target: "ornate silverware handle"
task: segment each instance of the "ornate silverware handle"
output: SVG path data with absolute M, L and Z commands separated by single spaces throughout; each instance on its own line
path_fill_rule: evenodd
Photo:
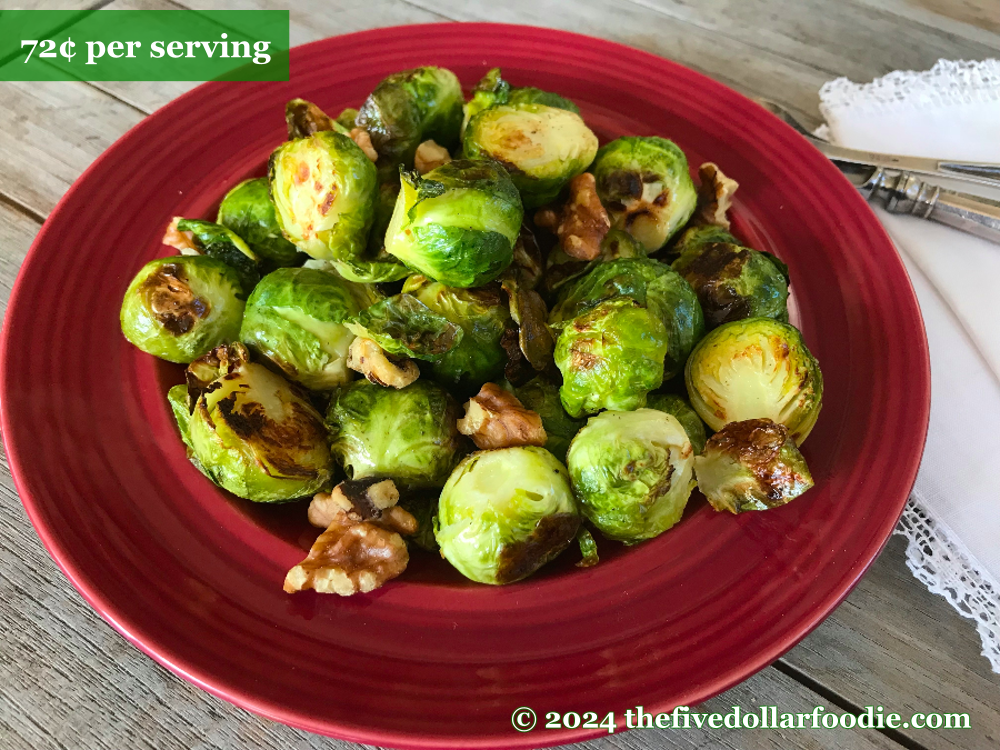
M 868 200 L 878 200 L 891 213 L 908 214 L 936 221 L 1000 244 L 1000 202 L 965 193 L 947 190 L 921 180 L 908 173 L 890 169 L 877 169 L 858 187 Z

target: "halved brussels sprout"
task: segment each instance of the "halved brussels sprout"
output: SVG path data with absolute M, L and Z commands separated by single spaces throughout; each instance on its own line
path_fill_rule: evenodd
M 360 312 L 349 321 L 348 326 L 356 335 L 374 340 L 388 354 L 432 361 L 437 361 L 462 341 L 463 329 L 436 312 L 412 295 L 403 293 L 380 301 Z
M 504 169 L 495 162 L 456 160 L 436 168 L 422 177 L 415 172 L 403 173 L 402 186 L 386 236 L 386 250 L 407 265 L 426 276 L 449 286 L 464 288 L 481 286 L 496 278 L 512 261 L 514 244 L 520 231 L 523 211 L 517 191 Z
M 187 449 L 188 458 L 191 458 L 192 448 L 189 433 L 189 427 L 191 412 L 189 402 L 188 387 L 184 384 L 178 384 L 168 389 L 167 400 L 178 427 L 183 442 Z
M 691 218 L 697 203 L 697 192 L 689 172 L 686 156 L 672 141 L 658 137 L 622 137 L 603 146 L 597 154 L 592 170 L 596 179 L 598 193 L 610 216 L 613 228 L 624 230 L 641 242 L 650 254 L 658 250 Z
M 490 584 L 508 584 L 527 577 L 562 552 L 574 538 L 581 521 L 565 468 L 552 454 L 542 448 L 526 446 L 477 452 L 464 459 L 450 476 L 441 494 L 435 535 L 443 556 L 464 575 L 474 581 Z
M 422 141 L 432 139 L 449 149 L 457 143 L 462 122 L 463 97 L 460 83 L 454 73 L 444 68 L 427 66 L 393 74 L 384 79 L 369 96 L 362 106 L 355 120 L 357 126 L 367 130 L 379 155 L 379 169 L 385 174 L 395 173 L 400 164 L 411 169 L 415 150 Z
M 223 225 L 243 239 L 253 252 L 261 259 L 268 262 L 274 267 L 293 266 L 299 259 L 298 249 L 282 235 L 268 190 L 267 178 L 245 180 L 229 191 L 220 205 L 217 218 L 218 224 Z
M 581 419 L 574 419 L 567 414 L 562 404 L 559 393 L 559 386 L 539 376 L 520 386 L 512 387 L 513 392 L 526 408 L 538 414 L 541 418 L 547 437 L 545 448 L 561 461 L 565 460 L 566 453 L 573 438 L 586 422 Z
M 685 370 L 685 379 L 691 405 L 711 429 L 720 431 L 727 423 L 755 419 L 769 419 L 787 427 L 796 443 L 801 445 L 815 424 L 822 405 L 823 380 L 819 364 L 807 348 L 799 331 L 790 325 L 767 318 L 752 318 L 725 324 L 706 335 L 691 354 Z
M 645 406 L 647 393 L 659 387 L 663 382 L 664 360 L 668 350 L 668 333 L 658 315 L 629 298 L 620 297 L 601 302 L 565 324 L 556 343 L 555 362 L 564 377 L 559 396 L 567 412 L 574 417 L 594 413 L 603 409 L 630 410 Z
M 708 441 L 704 453 L 695 458 L 695 472 L 700 489 L 715 509 L 738 513 L 751 510 L 765 510 L 786 504 L 813 486 L 812 476 L 804 459 L 787 428 L 768 419 L 755 419 L 729 423 Z
M 631 412 L 608 411 L 591 418 L 573 440 L 567 456 L 567 463 L 575 492 L 586 518 L 607 537 L 631 544 L 657 536 L 673 526 L 679 521 L 695 484 L 693 478 L 694 450 L 684 429 L 675 417 L 658 410 L 642 408 Z
M 470 120 L 464 136 L 463 151 L 466 158 L 488 158 L 503 164 L 520 192 L 525 208 L 534 208 L 554 200 L 569 180 L 586 170 L 598 152 L 598 140 L 579 115 L 571 111 L 540 104 L 523 103 L 516 105 L 501 105 L 481 111 Z
M 322 417 L 307 399 L 281 377 L 261 365 L 249 362 L 248 350 L 237 342 L 227 347 L 219 347 L 190 366 L 188 372 L 188 392 L 194 403 L 188 426 L 192 461 L 215 483 L 240 497 L 259 502 L 279 502 L 314 494 L 329 483 L 333 468 Z
M 403 292 L 414 296 L 432 310 L 462 328 L 463 336 L 459 342 L 439 358 L 429 364 L 428 369 L 434 379 L 463 393 L 476 390 L 484 383 L 498 379 L 503 371 L 506 355 L 501 343 L 504 332 L 511 324 L 508 306 L 498 286 L 494 284 L 474 289 L 453 288 L 419 275 L 413 275 L 404 282 Z
M 375 288 L 345 280 L 331 273 L 307 268 L 287 268 L 276 271 L 264 277 L 249 299 L 240 332 L 240 339 L 254 352 L 268 359 L 280 368 L 286 376 L 314 390 L 327 390 L 349 382 L 352 377 L 347 367 L 348 350 L 355 336 L 345 325 L 347 320 L 382 297 Z
M 724 323 L 751 317 L 769 317 L 784 322 L 788 320 L 787 304 L 788 292 L 787 277 L 771 259 L 758 251 L 730 242 L 708 241 L 709 237 L 726 233 L 718 231 L 703 231 L 699 228 L 685 233 L 681 246 L 685 249 L 671 266 L 684 277 L 698 295 L 708 327 L 713 328 Z M 691 237 L 687 237 L 690 232 L 697 232 Z
M 124 296 L 120 314 L 121 331 L 129 341 L 143 351 L 169 361 L 186 364 L 222 344 L 237 339 L 244 308 L 242 282 L 236 271 L 222 261 L 206 256 L 187 255 L 156 259 L 143 266 L 130 284 Z
M 564 289 L 550 315 L 550 323 L 555 325 L 578 315 L 602 301 L 619 296 L 624 296 L 632 299 L 658 316 L 666 329 L 668 348 L 664 363 L 664 378 L 668 379 L 681 372 L 690 353 L 704 332 L 704 322 L 700 305 L 694 291 L 684 279 L 667 265 L 652 259 L 630 258 L 596 264 L 588 274 Z
M 479 81 L 473 91 L 472 98 L 464 105 L 464 118 L 462 126 L 463 137 L 468 121 L 476 114 L 485 109 L 505 104 L 539 104 L 567 110 L 580 115 L 580 111 L 575 103 L 557 94 L 530 87 L 513 88 L 503 79 L 499 68 L 493 68 Z
M 332 453 L 344 468 L 349 478 L 387 477 L 404 487 L 439 487 L 444 484 L 456 462 L 460 438 L 456 425 L 459 414 L 458 406 L 449 394 L 433 383 L 419 380 L 399 390 L 381 387 L 366 380 L 358 380 L 338 391 L 327 413 Z
M 218 259 L 233 268 L 240 277 L 244 291 L 249 294 L 260 279 L 261 273 L 259 259 L 242 238 L 223 225 L 202 220 L 178 219 L 176 226 L 177 231 L 189 233 L 195 245 L 202 254 Z
M 377 186 L 376 167 L 358 145 L 348 136 L 332 131 L 321 131 L 308 137 L 287 142 L 276 149 L 270 157 L 268 181 L 277 219 L 285 237 L 313 258 L 342 262 L 363 257 L 372 223 Z
M 647 408 L 655 409 L 672 415 L 681 423 L 691 442 L 696 454 L 702 454 L 707 440 L 705 424 L 691 406 L 683 397 L 673 394 L 650 394 L 647 398 Z

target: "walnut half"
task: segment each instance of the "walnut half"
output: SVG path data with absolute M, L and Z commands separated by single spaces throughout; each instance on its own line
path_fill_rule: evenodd
M 378 154 L 373 145 L 370 135 L 366 129 L 355 127 L 350 132 L 350 137 L 362 150 L 369 159 L 373 162 L 377 162 L 378 158 Z
M 428 140 L 423 142 L 417 147 L 414 158 L 414 168 L 422 175 L 438 167 L 451 161 L 451 157 L 448 150 L 438 144 L 433 140 Z
M 418 379 L 420 372 L 418 367 L 413 360 L 403 357 L 395 357 L 386 353 L 376 341 L 357 336 L 349 348 L 347 365 L 350 369 L 362 373 L 370 382 L 386 387 L 401 389 Z
M 372 591 L 403 572 L 409 560 L 407 547 L 400 534 L 411 534 L 417 531 L 418 525 L 415 517 L 396 505 L 398 493 L 392 480 L 374 478 L 340 483 L 331 493 L 321 493 L 315 496 L 310 506 L 309 517 L 311 522 L 329 521 L 327 528 L 316 540 L 305 559 L 289 571 L 284 582 L 284 590 L 289 593 L 311 589 L 321 593 L 334 593 L 345 596 Z
M 189 231 L 180 231 L 176 225 L 184 218 L 176 215 L 171 221 L 166 230 L 162 239 L 162 243 L 171 247 L 177 250 L 183 255 L 199 255 L 201 252 L 194 240 L 193 233 Z
M 609 215 L 598 197 L 595 178 L 591 173 L 583 173 L 573 178 L 569 184 L 569 196 L 561 211 L 556 231 L 562 251 L 573 259 L 589 261 L 599 257 L 601 243 L 611 227 Z M 540 217 L 544 222 L 552 217 L 544 215 Z
M 458 420 L 457 425 L 460 432 L 471 437 L 478 448 L 485 450 L 527 445 L 544 446 L 547 438 L 541 418 L 536 412 L 526 409 L 515 396 L 492 383 L 486 383 L 478 394 L 465 404 L 466 413 L 464 418 Z
M 699 169 L 700 186 L 699 184 L 695 224 L 702 224 L 715 225 L 727 230 L 731 227 L 727 213 L 732 204 L 732 198 L 739 186 L 737 182 L 727 177 L 714 163 L 708 162 L 701 165 Z

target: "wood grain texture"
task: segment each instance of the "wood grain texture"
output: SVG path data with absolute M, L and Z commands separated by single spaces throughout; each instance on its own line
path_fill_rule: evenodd
M 818 86 L 839 74 L 866 81 L 894 67 L 927 67 L 937 59 L 1000 55 L 1000 36 L 962 9 L 974 0 L 848 0 L 840 2 L 760 0 L 578 0 L 510 0 L 506 3 L 454 0 L 302 0 L 291 4 L 253 0 L 232 7 L 292 7 L 292 43 L 373 27 L 450 19 L 500 21 L 563 28 L 630 44 L 696 68 L 748 94 L 766 96 L 814 117 Z M 187 685 L 142 655 L 104 624 L 62 577 L 39 544 L 18 502 L 5 463 L 0 466 L 0 702 L 0 748 L 115 750 L 119 748 L 354 748 L 359 746 L 312 736 L 257 718 Z M 903 730 L 898 736 L 908 747 L 985 749 L 1000 747 L 1000 681 L 980 655 L 975 629 L 913 579 L 903 561 L 903 541 L 895 539 L 844 604 L 784 660 L 709 703 L 716 710 L 773 703 L 790 712 L 831 704 L 811 687 L 841 706 L 881 705 L 892 711 L 970 711 L 970 731 Z M 15 273 L 42 219 L 84 168 L 134 123 L 191 86 L 184 83 L 66 83 L 38 84 L 0 83 L 0 302 L 5 307 Z M 899 747 L 884 735 L 842 730 L 778 732 L 642 730 L 587 743 L 586 749 Z M 113 7 L 178 7 L 169 0 L 117 0 Z M 189 7 L 220 7 L 206 0 L 180 0 Z M 32 4 L 0 2 L 0 9 Z

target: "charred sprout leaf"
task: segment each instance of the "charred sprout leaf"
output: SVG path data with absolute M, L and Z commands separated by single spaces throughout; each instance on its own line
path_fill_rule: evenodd
M 513 255 L 513 247 L 520 230 L 523 212 L 517 191 L 502 167 L 492 162 L 456 160 L 435 169 L 423 176 L 415 172 L 403 173 L 401 189 L 386 236 L 386 250 L 407 265 L 426 276 L 449 286 L 465 288 L 481 286 L 494 279 L 510 265 Z
M 597 154 L 598 139 L 579 116 L 571 111 L 538 104 L 499 105 L 482 111 L 471 119 L 466 130 L 463 145 L 463 155 L 470 159 L 493 159 L 504 166 L 520 193 L 525 207 L 534 208 L 552 201 L 572 178 L 586 170 Z
M 655 409 L 672 415 L 681 423 L 691 442 L 696 454 L 702 454 L 707 439 L 705 426 L 702 420 L 690 405 L 683 397 L 672 394 L 650 394 L 647 399 L 647 408 Z
M 543 448 L 529 446 L 477 452 L 464 459 L 449 477 L 440 497 L 436 538 L 444 557 L 465 576 L 477 582 L 499 585 L 520 580 L 530 575 L 565 549 L 574 538 L 580 523 L 579 514 L 566 471 L 562 464 Z
M 622 137 L 603 146 L 597 155 L 592 168 L 600 197 L 608 211 L 614 228 L 626 231 L 643 244 L 649 254 L 659 250 L 691 217 L 696 207 L 697 195 L 683 151 L 671 141 L 657 137 Z
M 191 415 L 191 409 L 189 404 L 188 391 L 186 384 L 180 384 L 172 387 L 168 390 L 167 399 L 176 422 L 183 442 L 187 448 L 189 457 L 192 449 L 189 433 L 189 426 Z
M 256 255 L 241 238 L 225 226 L 211 222 L 199 220 L 181 219 L 177 224 L 177 229 L 182 232 L 190 232 L 198 248 L 203 254 L 217 259 L 233 268 L 239 276 L 245 292 L 249 294 L 260 279 L 260 262 Z
M 279 269 L 263 278 L 249 298 L 239 337 L 252 351 L 274 363 L 288 377 L 314 390 L 328 390 L 347 383 L 350 379 L 347 363 L 348 350 L 355 336 L 347 327 L 347 321 L 382 297 L 373 287 L 348 281 L 327 272 L 305 268 Z
M 542 376 L 539 376 L 524 384 L 513 388 L 514 393 L 525 407 L 539 414 L 546 432 L 547 440 L 544 447 L 560 460 L 565 460 L 566 453 L 572 439 L 585 423 L 583 419 L 574 419 L 566 413 L 559 396 L 559 387 Z
M 661 411 L 644 408 L 629 412 L 608 411 L 591 418 L 573 440 L 567 456 L 567 463 L 574 487 L 586 518 L 607 537 L 628 543 L 634 543 L 660 535 L 679 521 L 695 484 L 693 479 L 694 451 L 684 429 L 674 417 Z
M 556 344 L 555 362 L 564 377 L 560 395 L 564 407 L 571 416 L 578 417 L 605 409 L 630 410 L 645 406 L 647 393 L 659 387 L 663 382 L 664 360 L 668 350 L 668 332 L 657 315 L 628 298 L 617 297 L 598 304 L 565 324 Z
M 333 469 L 322 418 L 309 401 L 282 378 L 262 365 L 249 362 L 247 349 L 240 344 L 233 344 L 224 352 L 210 353 L 204 367 L 191 366 L 202 372 L 195 379 L 214 368 L 221 368 L 225 373 L 199 391 L 189 423 L 189 436 L 193 457 L 200 469 L 218 485 L 241 497 L 258 502 L 278 502 L 314 494 L 329 483 Z
M 504 331 L 500 341 L 501 346 L 507 354 L 507 361 L 504 367 L 504 378 L 513 385 L 521 385 L 528 382 L 538 374 L 525 357 L 520 345 L 519 328 L 513 325 Z
M 227 193 L 220 206 L 217 221 L 243 239 L 256 256 L 273 267 L 282 267 L 296 265 L 300 257 L 298 249 L 282 235 L 270 197 L 266 177 L 243 181 Z
M 548 311 L 544 301 L 538 293 L 524 286 L 516 280 L 519 275 L 511 274 L 501 283 L 509 299 L 511 317 L 518 327 L 518 341 L 525 358 L 536 371 L 544 371 L 552 365 L 555 340 L 547 324 Z
M 285 237 L 313 258 L 332 262 L 338 273 L 351 280 L 366 282 L 384 281 L 402 278 L 406 274 L 401 265 L 388 261 L 380 264 L 366 253 L 369 234 L 373 222 L 378 186 L 375 166 L 356 143 L 348 136 L 329 130 L 283 144 L 274 151 L 269 162 L 269 188 L 279 224 Z
M 206 256 L 186 255 L 153 260 L 140 269 L 125 293 L 120 313 L 120 323 L 124 336 L 142 351 L 172 362 L 188 363 L 219 345 L 237 339 L 244 307 L 242 282 L 236 270 L 219 260 Z
M 435 380 L 463 394 L 476 391 L 483 383 L 498 379 L 503 372 L 506 354 L 500 340 L 511 323 L 507 302 L 498 283 L 472 289 L 452 288 L 418 274 L 408 278 L 403 286 L 403 292 L 411 294 L 428 307 L 462 329 L 463 334 L 453 347 L 437 359 L 429 363 L 427 369 Z
M 651 259 L 631 258 L 596 264 L 589 273 L 572 284 L 564 287 L 549 317 L 550 323 L 557 325 L 578 315 L 604 300 L 616 297 L 628 297 L 657 316 L 667 331 L 667 353 L 664 359 L 664 378 L 668 379 L 681 372 L 691 351 L 704 332 L 704 320 L 698 298 L 687 282 L 667 265 Z
M 710 328 L 732 321 L 756 317 L 767 317 L 784 322 L 788 320 L 787 304 L 788 290 L 786 276 L 766 256 L 752 249 L 725 242 L 708 242 L 686 250 L 673 262 L 672 267 L 681 274 L 696 292 L 704 313 L 706 324 Z
M 593 567 L 599 563 L 599 558 L 597 545 L 592 535 L 588 529 L 581 525 L 577 534 L 577 539 L 580 549 L 582 558 L 575 566 L 583 568 Z
M 319 132 L 335 130 L 335 122 L 314 103 L 297 98 L 289 101 L 285 108 L 285 117 L 289 140 L 305 138 Z M 347 131 L 341 130 L 345 135 Z
M 379 172 L 386 175 L 395 173 L 400 166 L 411 169 L 415 150 L 422 141 L 432 139 L 449 149 L 457 143 L 461 126 L 463 97 L 459 81 L 452 72 L 442 68 L 428 66 L 392 74 L 383 80 L 363 104 L 355 120 L 356 125 L 367 130 L 379 155 Z
M 812 487 L 813 481 L 805 461 L 787 428 L 768 419 L 756 419 L 728 424 L 708 441 L 704 453 L 695 459 L 695 470 L 699 487 L 714 508 L 735 513 L 751 510 L 765 510 L 786 504 Z
M 400 390 L 382 387 L 365 380 L 358 380 L 340 390 L 331 403 L 327 415 L 332 453 L 350 478 L 391 477 L 400 488 L 442 487 L 456 462 L 461 439 L 457 430 L 458 406 L 447 392 L 429 381 L 419 380 Z
M 376 303 L 352 317 L 347 326 L 357 335 L 374 340 L 389 354 L 431 361 L 436 361 L 462 341 L 463 329 L 437 313 L 411 294 L 402 293 Z
M 800 446 L 815 424 L 822 404 L 823 380 L 818 363 L 806 346 L 799 331 L 790 325 L 767 318 L 752 318 L 722 325 L 707 335 L 694 350 L 686 366 L 685 379 L 691 405 L 711 429 L 720 431 L 727 423 L 755 419 L 770 419 L 788 428 L 794 441 Z
M 521 228 L 513 249 L 513 262 L 505 273 L 510 274 L 515 274 L 519 284 L 527 289 L 535 289 L 542 278 L 545 270 L 545 261 L 535 235 L 525 223 Z

